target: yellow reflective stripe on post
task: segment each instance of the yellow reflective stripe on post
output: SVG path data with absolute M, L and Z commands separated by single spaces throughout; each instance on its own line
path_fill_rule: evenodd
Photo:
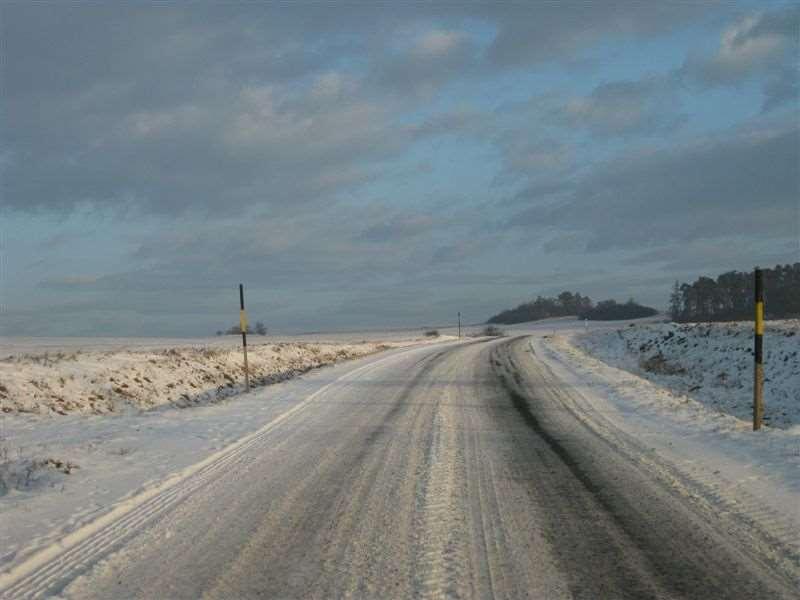
M 764 331 L 764 306 L 763 302 L 756 302 L 756 335 L 763 335 Z
M 241 332 L 246 332 L 248 324 L 247 318 L 245 310 L 240 310 L 240 328 Z

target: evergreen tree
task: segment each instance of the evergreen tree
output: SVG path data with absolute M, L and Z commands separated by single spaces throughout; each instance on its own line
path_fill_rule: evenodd
M 708 277 L 700 277 L 691 284 L 684 283 L 673 287 L 669 302 L 671 319 L 678 321 L 718 321 L 748 319 L 752 318 L 754 309 L 753 288 L 753 272 L 730 271 L 719 275 L 716 280 Z M 764 269 L 765 293 L 765 309 L 767 318 L 788 318 L 800 316 L 800 262 L 789 265 L 778 265 L 771 269 Z
M 678 281 L 676 280 L 673 286 L 672 292 L 670 296 L 669 306 L 670 318 L 674 321 L 679 321 L 682 313 L 682 298 L 680 285 Z

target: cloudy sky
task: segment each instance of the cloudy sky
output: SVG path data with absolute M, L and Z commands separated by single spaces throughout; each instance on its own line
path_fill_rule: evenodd
M 664 308 L 672 281 L 800 260 L 800 144 L 798 96 L 799 5 L 761 2 L 427 3 L 249 4 L 37 3 L 11 1 L 0 4 L 2 66 L 0 332 L 10 335 L 204 335 L 237 322 L 237 283 L 245 282 L 251 320 L 262 319 L 276 332 L 438 324 L 452 321 L 458 309 L 473 323 L 538 294 L 575 289 L 596 299 L 631 297 Z

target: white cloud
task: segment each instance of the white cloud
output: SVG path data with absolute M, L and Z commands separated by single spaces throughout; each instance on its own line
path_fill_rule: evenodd
M 756 72 L 780 58 L 792 43 L 791 37 L 782 32 L 758 27 L 764 18 L 763 13 L 746 17 L 730 26 L 722 33 L 718 52 L 700 65 L 701 75 L 710 83 L 724 84 L 738 81 Z
M 733 23 L 722 32 L 716 51 L 710 55 L 693 53 L 685 61 L 679 73 L 689 81 L 704 86 L 735 86 L 751 80 L 764 82 L 764 110 L 770 110 L 798 97 L 797 83 L 798 55 L 800 51 L 800 7 L 791 6 L 770 11 L 764 11 L 745 16 Z
M 438 58 L 456 51 L 462 46 L 468 42 L 467 36 L 462 32 L 438 30 L 434 30 L 428 32 L 420 37 L 412 51 L 412 55 L 416 58 L 420 59 L 433 58 Z

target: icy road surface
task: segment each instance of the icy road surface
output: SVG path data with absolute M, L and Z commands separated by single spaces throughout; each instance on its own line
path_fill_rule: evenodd
M 534 355 L 526 337 L 409 349 L 353 368 L 277 417 L 266 426 L 180 476 L 135 498 L 0 578 L 0 596 L 18 598 L 55 594 L 70 598 L 310 598 L 495 597 L 518 598 L 797 598 L 797 563 L 794 551 L 708 504 L 668 465 L 598 412 L 590 410 Z

